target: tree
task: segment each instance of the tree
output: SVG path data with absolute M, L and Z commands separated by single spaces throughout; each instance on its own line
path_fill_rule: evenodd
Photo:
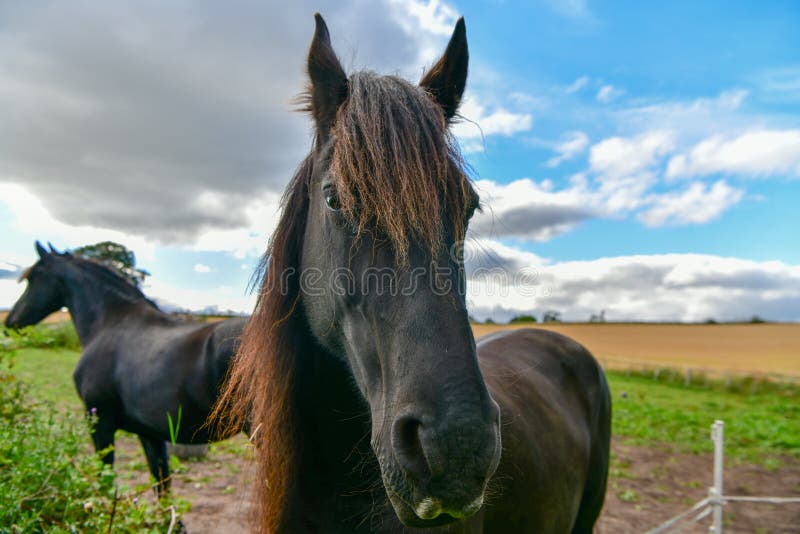
M 537 319 L 536 316 L 523 314 L 524 315 L 517 315 L 510 319 L 509 324 L 537 323 Z
M 605 323 L 606 321 L 606 315 L 605 317 L 606 311 L 604 310 L 600 310 L 602 311 L 598 314 L 592 314 L 590 317 L 589 322 L 592 323 Z
M 134 252 L 127 249 L 124 245 L 109 241 L 105 241 L 96 244 L 79 247 L 71 251 L 74 255 L 95 261 L 113 269 L 135 286 L 140 287 L 150 273 L 142 269 L 136 268 L 136 261 Z
M 561 322 L 561 313 L 557 311 L 553 310 L 549 310 L 544 312 L 542 322 L 544 323 Z

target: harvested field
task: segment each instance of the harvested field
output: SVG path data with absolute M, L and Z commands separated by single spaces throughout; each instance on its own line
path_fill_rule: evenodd
M 628 324 L 618 323 L 584 324 L 560 323 L 530 326 L 555 331 L 571 337 L 586 346 L 606 367 L 619 369 L 636 368 L 644 364 L 655 367 L 691 368 L 711 374 L 722 374 L 726 371 L 747 375 L 780 374 L 800 381 L 800 324 Z M 477 337 L 496 331 L 517 328 L 521 325 L 494 325 L 474 324 L 473 329 Z
M 719 374 L 729 371 L 738 374 L 759 375 L 778 374 L 800 381 L 800 323 L 734 324 L 666 324 L 638 323 L 554 323 L 556 324 L 506 325 L 473 324 L 473 332 L 478 337 L 494 332 L 528 326 L 555 331 L 571 337 L 586 346 L 607 368 L 616 369 L 635 368 L 642 365 L 668 367 L 680 369 L 687 368 Z M 44 322 L 55 323 L 71 319 L 67 311 L 59 311 L 49 316 Z M 228 317 L 202 317 L 207 321 L 223 320 Z M 8 313 L 0 310 L 0 323 Z

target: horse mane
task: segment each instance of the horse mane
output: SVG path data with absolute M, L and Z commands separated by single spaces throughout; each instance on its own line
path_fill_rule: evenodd
M 338 110 L 329 136 L 332 141 L 331 169 L 343 213 L 353 221 L 359 236 L 369 229 L 390 242 L 398 265 L 406 262 L 412 241 L 436 256 L 447 231 L 458 241 L 465 237 L 467 214 L 476 198 L 455 143 L 448 132 L 444 112 L 426 91 L 397 77 L 360 72 L 348 79 L 348 97 Z M 222 437 L 248 428 L 258 456 L 255 515 L 261 533 L 276 533 L 292 511 L 287 508 L 297 475 L 299 451 L 302 444 L 298 437 L 298 382 L 303 361 L 313 357 L 315 346 L 299 301 L 302 240 L 305 231 L 314 158 L 324 149 L 318 135 L 311 153 L 300 164 L 283 197 L 281 216 L 259 269 L 262 279 L 255 310 L 243 332 L 241 343 L 210 420 Z
M 302 314 L 296 312 L 300 295 L 299 273 L 301 242 L 298 237 L 304 233 L 308 206 L 308 189 L 313 167 L 313 160 L 310 154 L 301 164 L 284 194 L 282 215 L 270 242 L 263 264 L 263 278 L 255 309 L 243 332 L 241 344 L 233 361 L 229 373 L 210 419 L 222 436 L 248 429 L 257 451 L 258 459 L 255 518 L 263 533 L 276 533 L 282 520 L 287 494 L 291 491 L 294 461 L 300 444 L 294 437 L 295 411 L 293 389 L 296 367 L 309 338 Z
M 157 309 L 159 308 L 153 301 L 146 297 L 140 289 L 125 278 L 113 268 L 93 260 L 79 257 L 69 254 L 59 255 L 60 258 L 67 259 L 71 264 L 79 269 L 82 274 L 90 278 L 94 282 L 100 283 L 103 287 L 109 290 L 117 296 L 129 302 L 137 302 L 141 301 Z

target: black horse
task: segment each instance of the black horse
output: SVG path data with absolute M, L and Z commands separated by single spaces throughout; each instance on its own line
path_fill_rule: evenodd
M 101 451 L 114 444 L 115 430 L 122 429 L 139 435 L 151 472 L 158 482 L 159 494 L 169 488 L 169 472 L 165 441 L 171 439 L 170 425 L 179 443 L 207 443 L 213 438 L 205 423 L 218 394 L 245 323 L 245 319 L 235 319 L 209 324 L 200 324 L 181 321 L 164 313 L 137 288 L 107 267 L 95 262 L 52 250 L 48 252 L 37 242 L 35 247 L 40 259 L 21 276 L 29 285 L 6 318 L 6 327 L 21 327 L 35 324 L 62 307 L 68 307 L 84 351 L 73 375 L 77 390 L 88 412 L 96 415 L 97 419 L 93 434 L 95 450 Z M 113 464 L 113 450 L 102 457 L 105 463 Z
M 253 422 L 260 471 L 257 480 L 259 529 L 263 532 L 407 532 L 430 527 L 440 532 L 535 533 L 590 533 L 603 505 L 608 468 L 611 412 L 609 391 L 601 367 L 583 346 L 559 334 L 529 329 L 496 334 L 475 343 L 465 303 L 465 278 L 461 248 L 469 219 L 479 203 L 448 130 L 465 88 L 468 58 L 465 25 L 460 19 L 445 53 L 416 86 L 394 76 L 362 72 L 346 75 L 333 51 L 325 22 L 316 14 L 316 30 L 308 58 L 309 88 L 306 100 L 317 129 L 313 148 L 288 186 L 281 218 L 272 240 L 256 311 L 248 324 L 217 410 L 220 422 L 235 432 L 247 419 Z

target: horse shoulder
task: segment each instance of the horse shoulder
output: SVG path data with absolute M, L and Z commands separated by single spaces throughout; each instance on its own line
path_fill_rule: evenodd
M 115 360 L 117 349 L 112 336 L 100 335 L 91 341 L 84 349 L 73 373 L 73 380 L 79 395 L 84 401 L 88 407 L 95 407 L 99 404 L 107 404 L 114 401 L 118 395 L 115 384 L 114 376 Z

